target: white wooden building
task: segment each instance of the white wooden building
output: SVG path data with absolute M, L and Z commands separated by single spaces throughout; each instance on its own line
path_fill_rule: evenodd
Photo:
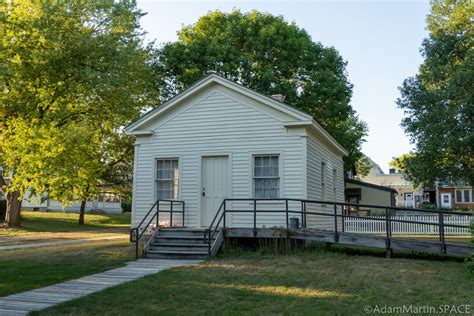
M 73 201 L 69 204 L 65 205 L 58 201 L 52 200 L 41 200 L 36 196 L 29 198 L 24 198 L 22 202 L 22 210 L 58 212 L 73 213 L 80 213 L 80 201 Z M 114 193 L 104 192 L 99 195 L 96 199 L 86 202 L 85 213 L 91 213 L 122 214 L 121 199 L 119 195 Z
M 126 132 L 136 137 L 135 147 L 132 216 L 132 226 L 137 225 L 157 199 L 176 199 L 186 201 L 185 223 L 186 227 L 207 227 L 224 198 L 290 198 L 344 202 L 344 177 L 342 157 L 347 154 L 346 150 L 323 128 L 309 115 L 212 73 L 159 107 L 146 114 L 126 128 Z M 278 213 L 268 213 L 259 217 L 259 227 L 285 226 L 285 217 Z M 247 227 L 253 222 L 252 214 L 235 212 L 228 220 L 227 225 L 233 227 Z M 334 218 L 313 216 L 307 219 L 307 227 L 332 228 Z M 320 211 L 334 212 L 332 206 L 313 206 Z M 278 208 L 282 202 L 268 201 L 268 208 Z

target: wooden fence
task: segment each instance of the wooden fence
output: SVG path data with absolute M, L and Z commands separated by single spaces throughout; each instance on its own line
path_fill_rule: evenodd
M 350 233 L 373 234 L 386 234 L 386 220 L 385 216 L 371 216 L 381 220 L 369 219 L 363 217 L 357 218 L 344 218 L 344 231 Z M 416 235 L 439 235 L 439 226 L 416 223 L 392 222 L 391 225 L 391 230 L 393 235 L 399 234 Z M 394 219 L 425 222 L 437 224 L 439 221 L 438 215 L 398 215 L 391 218 Z M 470 216 L 462 216 L 444 215 L 444 224 L 463 225 L 470 225 Z M 445 235 L 470 235 L 470 231 L 466 228 L 450 227 L 445 227 Z

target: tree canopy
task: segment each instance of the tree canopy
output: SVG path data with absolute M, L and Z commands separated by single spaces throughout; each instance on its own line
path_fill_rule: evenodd
M 413 154 L 411 154 L 407 153 L 409 154 L 404 154 L 398 157 L 393 157 L 393 159 L 389 162 L 389 166 L 396 169 L 397 171 L 402 173 L 406 173 L 406 164 L 409 159 L 413 158 Z
M 162 100 L 168 99 L 191 85 L 209 72 L 215 72 L 240 83 L 265 95 L 282 94 L 286 97 L 286 103 L 310 114 L 326 128 L 350 153 L 345 161 L 346 171 L 362 157 L 360 148 L 367 130 L 366 125 L 357 116 L 350 104 L 352 86 L 347 77 L 346 63 L 335 49 L 313 41 L 306 31 L 280 17 L 254 11 L 242 14 L 238 9 L 229 13 L 215 11 L 201 17 L 195 24 L 184 27 L 178 32 L 179 38 L 176 42 L 166 44 L 157 51 L 155 63 L 156 83 L 159 87 Z
M 404 168 L 409 179 L 418 184 L 429 184 L 439 180 L 445 180 L 453 182 L 474 184 L 474 49 L 473 45 L 474 27 L 471 20 L 474 15 L 474 4 L 468 0 L 437 0 L 432 2 L 431 12 L 426 19 L 430 36 L 423 41 L 421 50 L 424 60 L 416 75 L 405 80 L 400 88 L 401 96 L 397 101 L 398 106 L 405 111 L 405 117 L 401 124 L 416 146 L 412 156 L 404 160 Z
M 106 0 L 108 1 L 13 1 L 6 4 L 8 8 L 2 11 L 1 63 L 0 80 L 2 92 L 0 96 L 0 155 L 2 159 L 4 174 L 9 176 L 9 182 L 2 178 L 2 189 L 9 194 L 15 193 L 15 199 L 21 198 L 27 191 L 39 194 L 64 202 L 74 199 L 87 199 L 96 193 L 96 186 L 101 180 L 122 147 L 118 147 L 116 139 L 122 137 L 122 127 L 139 116 L 140 110 L 150 105 L 150 100 L 156 99 L 152 85 L 152 73 L 149 66 L 149 48 L 143 46 L 138 21 L 143 14 L 136 8 L 135 2 Z M 9 224 L 19 224 L 19 218 L 15 221 Z

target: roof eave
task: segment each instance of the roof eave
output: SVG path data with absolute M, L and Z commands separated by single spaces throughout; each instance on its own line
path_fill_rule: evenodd
M 126 132 L 128 135 L 139 136 L 149 136 L 153 135 L 154 132 L 151 130 L 126 130 Z
M 285 122 L 284 125 L 286 127 L 303 127 L 312 128 L 316 133 L 320 135 L 330 143 L 338 152 L 344 156 L 348 156 L 349 152 L 328 132 L 318 123 L 313 119 L 308 120 L 296 122 Z

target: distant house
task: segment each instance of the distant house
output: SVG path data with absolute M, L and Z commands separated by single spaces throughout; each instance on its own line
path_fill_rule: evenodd
M 157 199 L 185 200 L 185 227 L 208 227 L 224 198 L 245 198 L 268 199 L 287 198 L 336 201 L 344 202 L 344 184 L 343 157 L 348 153 L 336 140 L 309 115 L 284 104 L 281 95 L 270 98 L 212 73 L 169 101 L 145 115 L 126 128 L 127 133 L 136 137 L 135 145 L 132 217 L 132 227 L 140 222 Z M 285 214 L 269 212 L 257 218 L 257 226 L 285 226 Z M 249 213 L 231 213 L 227 220 L 227 227 L 249 227 L 253 222 L 253 215 Z M 334 220 L 328 216 L 313 216 L 307 223 L 308 227 L 332 227 Z M 282 210 L 282 201 L 269 201 L 266 205 L 270 211 L 274 206 Z M 333 208 L 328 206 L 318 206 L 318 211 L 334 213 Z M 253 202 L 245 202 L 247 209 Z
M 456 209 L 465 209 L 474 210 L 474 187 L 463 185 L 457 186 L 445 181 L 440 181 L 431 187 L 414 187 L 410 181 L 406 180 L 404 174 L 399 172 L 392 167 L 387 175 L 377 164 L 371 160 L 372 167 L 368 175 L 360 178 L 362 181 L 373 184 L 391 188 L 396 190 L 398 194 L 395 200 L 396 206 L 403 207 L 410 207 L 419 208 L 425 203 L 433 205 L 439 208 Z
M 361 181 L 355 179 L 345 178 L 345 198 L 347 203 L 355 204 L 368 205 L 395 206 L 395 202 L 397 193 L 395 189 Z M 370 207 L 360 206 L 352 206 L 347 209 L 345 214 L 357 216 L 370 216 L 374 209 Z M 374 211 L 381 211 L 378 209 Z
M 373 184 L 394 189 L 398 192 L 395 201 L 395 205 L 400 207 L 419 208 L 423 202 L 435 204 L 436 200 L 436 195 L 434 189 L 427 190 L 426 187 L 424 190 L 418 187 L 414 187 L 412 183 L 406 179 L 403 173 L 397 172 L 395 168 L 390 168 L 388 175 L 382 170 L 378 164 L 370 160 L 372 165 L 369 174 L 361 178 L 362 181 Z
M 444 182 L 440 182 L 442 183 L 438 183 L 437 190 L 437 206 L 441 208 L 456 209 L 461 209 L 474 210 L 474 187 L 470 186 L 457 186 Z

